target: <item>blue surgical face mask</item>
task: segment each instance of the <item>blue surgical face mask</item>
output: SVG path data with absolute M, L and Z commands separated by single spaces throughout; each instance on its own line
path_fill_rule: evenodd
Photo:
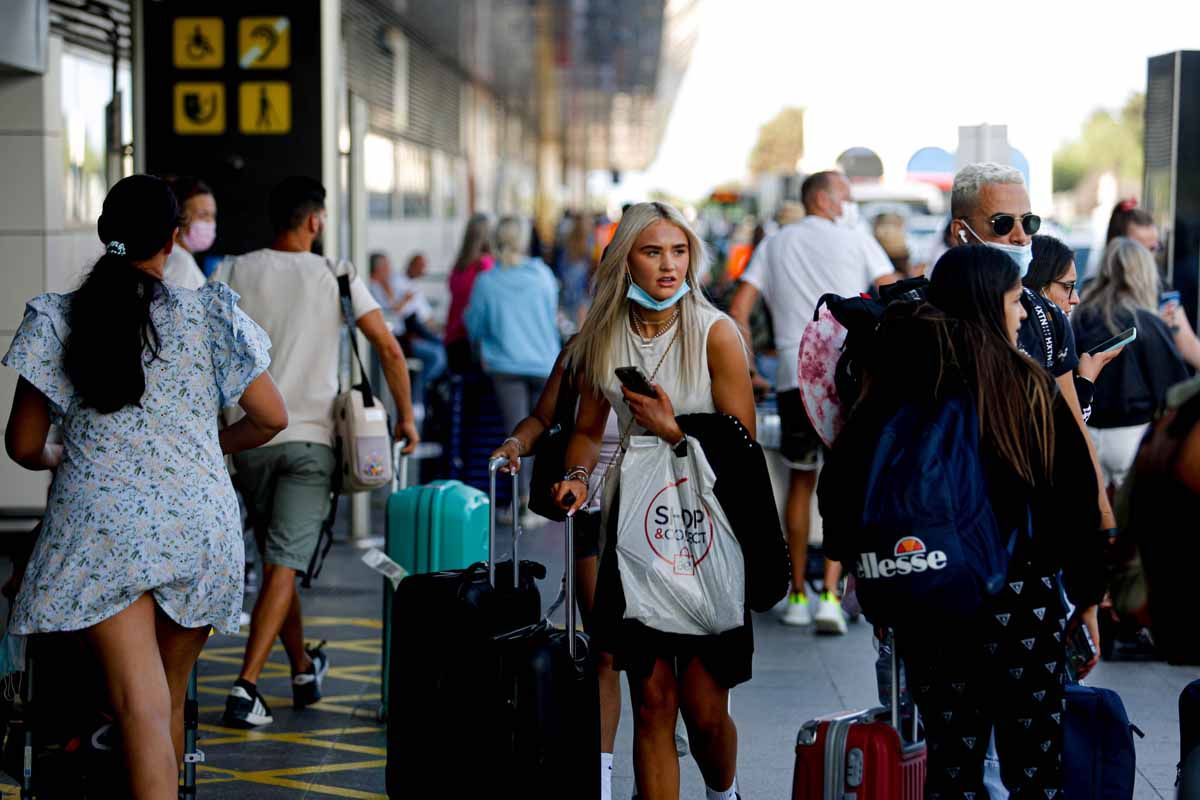
M 672 296 L 664 300 L 657 300 L 650 295 L 630 278 L 626 295 L 628 299 L 648 310 L 663 311 L 671 308 L 690 292 L 690 285 L 685 281 Z
M 1019 267 L 1020 277 L 1022 281 L 1027 274 L 1033 257 L 1032 248 L 1032 243 L 1023 246 L 985 241 L 974 232 L 964 220 L 964 225 L 967 229 L 981 244 L 1001 251 L 1007 254 Z

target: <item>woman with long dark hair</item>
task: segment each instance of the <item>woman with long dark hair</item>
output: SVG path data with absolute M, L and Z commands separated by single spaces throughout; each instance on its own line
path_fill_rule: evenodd
M 444 337 L 449 366 L 453 372 L 462 373 L 469 371 L 473 361 L 472 353 L 464 316 L 469 305 L 476 278 L 494 267 L 494 259 L 490 252 L 491 224 L 488 215 L 478 212 L 470 218 L 465 229 L 462 243 L 452 271 L 448 279 L 450 301 Z
M 175 799 L 183 738 L 182 716 L 187 680 L 212 626 L 227 634 L 239 631 L 244 561 L 239 510 L 222 455 L 262 445 L 287 426 L 287 410 L 267 371 L 269 342 L 263 331 L 237 308 L 237 295 L 221 283 L 193 291 L 162 283 L 163 270 L 178 228 L 179 206 L 165 181 L 137 174 L 119 181 L 107 195 L 97 230 L 107 249 L 75 292 L 33 298 L 3 362 L 20 374 L 6 433 L 7 454 L 27 469 L 54 471 L 42 529 L 13 609 L 10 633 L 21 635 L 59 631 L 82 631 L 102 667 L 125 749 L 133 798 Z M 238 403 L 248 416 L 218 431 L 218 411 Z M 52 423 L 61 431 L 61 444 L 47 443 Z
M 1104 591 L 1103 539 L 1098 537 L 1095 475 L 1083 434 L 1047 372 L 1015 348 L 1024 313 L 1018 266 L 1003 253 L 982 245 L 952 248 L 937 262 L 925 304 L 894 304 L 886 313 L 869 360 L 867 390 L 833 449 L 818 491 L 828 553 L 847 563 L 859 558 L 844 533 L 860 525 L 866 484 L 884 425 L 903 407 L 914 405 L 935 410 L 951 400 L 967 400 L 977 411 L 981 463 L 998 531 L 1019 531 L 1003 586 L 967 619 L 916 619 L 896 629 L 897 642 L 925 725 L 929 751 L 926 797 L 984 796 L 983 761 L 994 727 L 1004 783 L 1015 797 L 1049 797 L 1062 795 L 1062 715 L 1067 665 L 1065 643 L 1081 625 L 1097 640 L 1096 606 Z M 1075 609 L 1068 623 L 1060 592 L 1059 572 Z M 1096 663 L 1094 658 L 1076 672 L 1084 674 Z
M 1022 280 L 1026 288 L 1051 301 L 1069 317 L 1081 300 L 1074 251 L 1059 239 L 1045 235 L 1033 235 L 1032 240 L 1033 257 L 1028 271 Z M 1090 417 L 1096 380 L 1105 366 L 1120 355 L 1124 348 L 1118 348 L 1107 352 L 1091 354 L 1081 349 L 1078 354 L 1079 362 L 1075 372 L 1075 386 L 1085 421 Z

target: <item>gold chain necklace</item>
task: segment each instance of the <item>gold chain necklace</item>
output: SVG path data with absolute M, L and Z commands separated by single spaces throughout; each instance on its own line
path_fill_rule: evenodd
M 635 309 L 631 307 L 631 312 L 638 329 L 638 334 L 644 344 L 648 344 L 671 330 L 679 315 L 679 310 L 676 306 L 672 315 L 666 322 L 662 324 L 654 335 L 647 337 L 643 331 L 651 326 Z

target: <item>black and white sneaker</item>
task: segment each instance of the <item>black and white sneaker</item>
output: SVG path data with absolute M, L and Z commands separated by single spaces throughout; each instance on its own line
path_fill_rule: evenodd
M 227 696 L 226 707 L 223 717 L 222 724 L 227 727 L 248 729 L 255 728 L 271 724 L 274 720 L 270 709 L 260 694 L 255 689 L 253 692 L 241 686 L 235 685 Z
M 322 697 L 321 690 L 324 678 L 329 668 L 329 657 L 323 652 L 324 640 L 313 648 L 304 648 L 312 662 L 311 666 L 304 672 L 292 676 L 293 704 L 294 709 L 303 709 L 320 701 Z

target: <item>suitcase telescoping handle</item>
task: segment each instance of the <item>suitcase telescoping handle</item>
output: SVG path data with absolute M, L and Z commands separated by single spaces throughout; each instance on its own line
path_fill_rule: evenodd
M 506 457 L 499 456 L 489 460 L 489 539 L 488 562 L 489 583 L 495 589 L 496 542 L 497 522 L 497 472 L 510 462 Z M 513 572 L 513 589 L 519 588 L 519 565 L 518 550 L 519 528 L 519 475 L 512 471 L 512 550 Z
M 393 472 L 391 486 L 391 494 L 396 492 L 408 488 L 408 467 L 410 458 L 409 455 L 403 453 L 403 449 L 407 442 L 404 440 L 394 442 L 393 449 Z
M 576 658 L 576 626 L 577 612 L 574 531 L 574 514 L 568 514 L 565 519 L 565 582 L 564 586 L 565 596 L 565 611 L 568 640 L 568 652 L 573 662 Z M 568 493 L 563 500 L 569 505 L 573 505 L 575 501 L 574 493 Z
M 900 705 L 900 681 L 899 660 L 896 631 L 891 629 L 891 653 L 890 657 L 891 667 L 891 701 L 890 706 L 892 727 L 901 734 Z M 910 741 L 915 744 L 918 740 L 919 726 L 919 714 L 915 701 L 913 701 L 912 736 Z

